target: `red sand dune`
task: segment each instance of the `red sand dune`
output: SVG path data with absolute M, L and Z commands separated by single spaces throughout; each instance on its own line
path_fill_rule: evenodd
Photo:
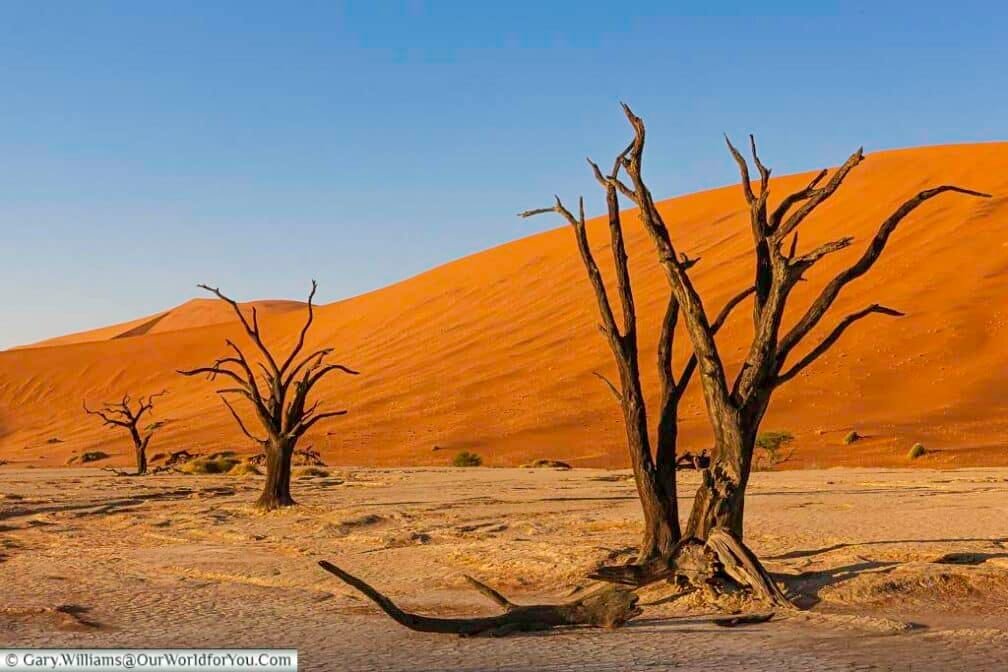
M 907 312 L 903 319 L 872 317 L 852 328 L 832 351 L 777 393 L 764 427 L 796 434 L 794 466 L 906 465 L 909 446 L 920 440 L 930 452 L 914 466 L 1008 465 L 1008 142 L 881 152 L 868 157 L 834 199 L 803 225 L 802 249 L 847 234 L 856 236 L 855 246 L 822 262 L 797 291 L 788 318 L 792 321 L 830 274 L 854 260 L 883 218 L 918 189 L 949 182 L 995 194 L 990 201 L 946 194 L 922 206 L 902 224 L 875 269 L 847 287 L 816 336 L 824 334 L 845 314 L 877 301 Z M 491 465 L 515 464 L 534 458 L 562 459 L 578 465 L 626 466 L 619 408 L 592 371 L 613 372 L 607 345 L 597 332 L 594 300 L 568 228 L 560 228 L 464 258 L 389 287 L 320 308 L 310 346 L 334 345 L 339 360 L 362 371 L 361 377 L 331 377 L 319 389 L 330 408 L 347 407 L 351 414 L 321 424 L 305 438 L 333 464 L 447 464 L 457 450 L 475 450 Z M 215 395 L 213 383 L 177 376 L 174 370 L 206 363 L 224 352 L 224 338 L 240 336 L 235 323 L 203 303 L 179 307 L 133 338 L 114 338 L 146 321 L 46 342 L 51 346 L 0 352 L 0 457 L 13 463 L 62 464 L 71 453 L 100 447 L 127 463 L 125 439 L 83 415 L 80 403 L 170 388 L 156 412 L 166 424 L 150 449 L 251 449 Z M 711 313 L 751 280 L 750 235 L 740 188 L 736 185 L 664 201 L 661 205 L 680 249 L 703 260 L 691 271 Z M 656 390 L 652 353 L 667 290 L 649 241 L 634 217 L 626 217 L 628 244 L 642 324 L 642 361 L 649 390 Z M 735 372 L 752 332 L 747 307 L 740 308 L 718 338 L 731 373 Z M 706 447 L 709 433 L 698 389 L 693 389 L 682 409 L 682 450 Z M 268 341 L 289 347 L 302 321 L 302 311 L 267 311 L 262 321 Z M 608 279 L 612 279 L 605 226 L 599 219 L 589 229 Z M 772 190 L 776 198 L 808 181 L 807 174 L 773 179 Z M 869 438 L 845 447 L 841 438 L 852 428 Z M 681 367 L 687 339 L 682 335 L 678 354 Z M 602 195 L 589 194 L 598 208 Z
M 26 348 L 48 347 L 132 337 L 237 321 L 237 317 L 229 306 L 218 300 L 198 298 L 188 301 L 176 307 L 163 312 L 123 323 L 48 339 L 21 347 Z M 299 301 L 279 300 L 261 300 L 241 304 L 245 310 L 255 307 L 259 315 L 265 315 L 272 312 L 284 312 L 301 309 L 305 304 Z

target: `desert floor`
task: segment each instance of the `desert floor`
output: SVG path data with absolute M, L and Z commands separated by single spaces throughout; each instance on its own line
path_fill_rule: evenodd
M 680 601 L 651 605 L 639 619 L 616 632 L 584 629 L 475 640 L 410 632 L 389 620 L 370 603 L 315 566 L 325 557 L 386 591 L 404 606 L 432 614 L 493 613 L 495 608 L 463 585 L 463 572 L 482 579 L 520 601 L 563 598 L 597 562 L 625 557 L 638 535 L 638 508 L 628 473 L 595 470 L 457 469 L 332 469 L 329 476 L 299 477 L 294 486 L 297 508 L 264 516 L 250 508 L 260 484 L 258 478 L 168 475 L 133 479 L 88 469 L 0 469 L 0 646 L 87 646 L 296 647 L 304 670 L 663 670 L 902 670 L 1007 669 L 1008 653 L 1008 469 L 975 469 L 951 471 L 842 469 L 755 474 L 747 507 L 747 539 L 772 571 L 812 609 L 753 626 L 725 629 L 712 625 L 710 612 L 691 612 Z M 662 602 L 664 587 L 643 594 L 644 602 Z M 692 473 L 682 491 L 691 492 Z

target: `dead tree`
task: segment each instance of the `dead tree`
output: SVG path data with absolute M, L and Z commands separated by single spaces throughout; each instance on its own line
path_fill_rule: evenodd
M 583 198 L 579 203 L 578 216 L 568 210 L 557 196 L 552 207 L 521 212 L 521 218 L 547 213 L 559 213 L 573 228 L 581 258 L 595 294 L 601 321 L 598 328 L 608 341 L 619 375 L 619 388 L 602 375 L 596 373 L 607 385 L 621 406 L 629 453 L 644 517 L 644 533 L 639 556 L 640 562 L 655 557 L 666 557 L 681 537 L 677 500 L 676 474 L 679 403 L 696 368 L 697 360 L 692 356 L 677 377 L 672 362 L 673 342 L 679 317 L 679 301 L 670 291 L 657 348 L 657 362 L 661 391 L 661 399 L 656 430 L 656 448 L 652 454 L 646 405 L 640 375 L 636 309 L 623 233 L 617 188 L 614 182 L 604 177 L 598 166 L 589 160 L 596 178 L 606 190 L 609 230 L 622 316 L 622 327 L 618 324 L 601 274 L 588 240 Z M 750 288 L 739 293 L 728 302 L 712 325 L 714 332 L 722 326 L 733 309 L 754 291 Z M 684 259 L 682 263 L 691 265 L 697 261 Z M 614 173 L 620 169 L 618 160 L 613 169 Z
M 178 372 L 186 376 L 206 375 L 210 381 L 222 376 L 237 385 L 216 390 L 243 433 L 261 447 L 265 455 L 266 477 L 263 492 L 255 504 L 259 509 L 270 510 L 296 504 L 290 493 L 292 455 L 299 439 L 320 420 L 347 414 L 346 410 L 318 412 L 319 401 L 308 404 L 309 393 L 327 374 L 337 371 L 352 375 L 359 373 L 341 364 L 325 362 L 334 349 L 322 348 L 302 357 L 306 336 L 314 320 L 313 299 L 318 285 L 313 281 L 307 304 L 307 319 L 291 352 L 280 363 L 263 341 L 256 309 L 252 306 L 250 319 L 246 318 L 238 303 L 215 288 L 204 285 L 197 285 L 230 305 L 261 358 L 253 364 L 231 339 L 225 341 L 232 354 L 218 359 L 209 366 Z M 229 394 L 243 397 L 251 404 L 265 436 L 260 438 L 251 432 L 228 398 Z M 252 366 L 259 368 L 258 376 Z
M 157 428 L 157 424 L 151 424 L 141 430 L 140 423 L 144 416 L 153 412 L 153 400 L 166 394 L 166 390 L 145 397 L 139 397 L 135 409 L 129 395 L 124 395 L 121 401 L 103 404 L 101 408 L 94 410 L 89 409 L 85 401 L 82 406 L 86 414 L 100 417 L 106 426 L 124 428 L 129 432 L 134 448 L 137 469 L 136 474 L 143 475 L 147 473 L 147 448 L 152 437 Z
M 754 139 L 750 136 L 752 159 L 760 176 L 758 193 L 752 188 L 747 161 L 729 141 L 728 146 L 740 170 L 744 196 L 749 210 L 754 246 L 754 273 L 753 338 L 745 360 L 733 382 L 729 382 L 715 338 L 716 322 L 709 319 L 702 300 L 689 275 L 690 262 L 674 248 L 667 226 L 641 174 L 646 126 L 625 104 L 624 109 L 635 136 L 617 162 L 630 178 L 627 186 L 616 171 L 606 179 L 639 208 L 641 220 L 652 240 L 674 296 L 682 307 L 683 321 L 698 360 L 702 387 L 715 441 L 714 457 L 695 499 L 686 534 L 704 540 L 713 528 L 722 527 L 742 539 L 744 502 L 757 434 L 774 390 L 800 373 L 830 348 L 852 324 L 872 314 L 899 316 L 901 312 L 875 303 L 842 319 L 822 340 L 810 348 L 805 355 L 793 362 L 795 350 L 821 321 L 845 286 L 868 271 L 877 262 L 898 224 L 925 201 L 950 191 L 985 198 L 990 195 L 948 184 L 924 190 L 902 203 L 881 225 L 861 256 L 828 282 L 790 330 L 781 331 L 784 313 L 793 288 L 819 260 L 854 243 L 852 237 L 843 237 L 801 253 L 798 247 L 798 227 L 820 206 L 836 193 L 850 172 L 864 159 L 863 149 L 858 149 L 831 175 L 823 169 L 803 188 L 784 197 L 772 211 L 768 204 L 771 171 L 760 161 Z
M 852 244 L 853 239 L 847 236 L 803 252 L 798 249 L 798 226 L 837 191 L 850 172 L 864 159 L 861 148 L 830 176 L 828 169 L 818 173 L 806 187 L 784 197 L 772 210 L 769 205 L 770 171 L 759 159 L 754 139 L 750 137 L 752 159 L 760 176 L 758 192 L 753 190 L 747 161 L 729 141 L 728 146 L 739 167 L 753 235 L 755 270 L 752 289 L 754 334 L 746 359 L 735 378 L 730 383 L 715 338 L 727 311 L 711 320 L 688 272 L 696 262 L 674 246 L 668 228 L 641 174 L 646 131 L 643 121 L 623 105 L 635 137 L 617 158 L 610 175 L 604 175 L 592 164 L 595 176 L 605 189 L 620 283 L 626 283 L 625 273 L 618 268 L 625 256 L 619 241 L 618 196 L 622 195 L 638 207 L 640 219 L 653 243 L 670 288 L 670 299 L 658 351 L 664 401 L 669 399 L 664 349 L 673 336 L 680 315 L 694 352 L 686 371 L 698 370 L 715 443 L 712 458 L 696 494 L 683 540 L 667 557 L 638 566 L 640 582 L 655 580 L 646 567 L 676 568 L 676 555 L 696 541 L 708 543 L 715 531 L 714 555 L 729 552 L 724 539 L 734 539 L 736 554 L 750 559 L 760 571 L 748 571 L 744 574 L 763 585 L 752 586 L 758 593 L 771 594 L 775 589 L 751 552 L 742 544 L 744 503 L 758 431 L 774 390 L 800 373 L 830 348 L 852 324 L 872 314 L 899 316 L 900 312 L 875 303 L 842 319 L 825 337 L 794 362 L 794 351 L 819 324 L 845 286 L 873 267 L 899 223 L 924 202 L 947 191 L 985 198 L 990 195 L 947 184 L 918 192 L 885 219 L 861 256 L 827 283 L 794 325 L 782 333 L 783 315 L 793 288 L 819 260 Z M 589 269 L 603 315 L 603 331 L 609 338 L 618 363 L 627 351 L 625 334 L 617 333 L 593 263 L 585 253 L 583 201 L 577 218 L 557 198 L 554 207 L 526 212 L 525 216 L 553 211 L 562 215 L 578 231 L 578 245 Z M 640 402 L 632 381 L 620 396 L 625 414 Z M 614 575 L 633 574 L 634 569 L 610 568 Z M 647 516 L 649 493 L 640 491 Z M 722 556 L 722 567 L 733 561 Z M 662 418 L 674 422 L 674 413 Z

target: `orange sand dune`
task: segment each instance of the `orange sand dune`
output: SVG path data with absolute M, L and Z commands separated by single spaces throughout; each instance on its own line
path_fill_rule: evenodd
M 20 347 L 27 348 L 58 346 L 139 336 L 148 334 L 174 331 L 229 322 L 238 320 L 231 308 L 219 300 L 198 298 L 190 300 L 176 307 L 160 313 L 133 320 L 128 322 L 53 338 Z M 302 308 L 305 304 L 299 301 L 279 300 L 262 300 L 240 304 L 247 311 L 254 307 L 261 316 L 271 312 L 286 312 Z
M 877 301 L 907 312 L 903 319 L 872 317 L 850 330 L 830 353 L 777 393 L 764 427 L 794 432 L 797 451 L 790 466 L 907 465 L 906 452 L 918 440 L 930 450 L 914 466 L 1008 465 L 1008 142 L 880 152 L 867 158 L 830 203 L 803 225 L 802 248 L 849 234 L 857 237 L 854 247 L 825 260 L 796 291 L 788 321 L 794 320 L 828 276 L 855 258 L 881 221 L 904 199 L 924 187 L 950 182 L 995 194 L 989 201 L 946 194 L 922 206 L 899 228 L 875 270 L 847 287 L 817 335 L 822 336 L 845 314 Z M 475 450 L 491 465 L 517 464 L 532 458 L 564 459 L 578 465 L 625 466 L 619 409 L 592 371 L 613 372 L 607 346 L 597 332 L 594 301 L 569 230 L 563 227 L 464 258 L 392 286 L 321 308 L 309 344 L 335 346 L 341 361 L 362 371 L 360 377 L 335 377 L 319 388 L 331 408 L 348 407 L 351 414 L 319 426 L 307 438 L 330 462 L 368 464 L 446 464 L 458 449 Z M 157 412 L 166 423 L 150 449 L 251 449 L 206 381 L 179 377 L 174 370 L 205 363 L 224 352 L 223 339 L 240 336 L 234 322 L 170 331 L 160 322 L 139 336 L 122 338 L 0 353 L 0 457 L 15 463 L 62 464 L 72 452 L 100 447 L 125 463 L 129 456 L 122 438 L 82 415 L 80 402 L 170 388 Z M 750 237 L 741 189 L 736 185 L 665 201 L 661 205 L 681 250 L 703 259 L 692 273 L 711 313 L 751 280 Z M 653 352 L 667 289 L 648 239 L 634 217 L 626 217 L 628 244 L 640 315 L 645 383 L 654 392 Z M 718 337 L 730 372 L 736 371 L 752 332 L 747 307 L 740 308 Z M 700 396 L 694 388 L 682 408 L 682 449 L 704 448 L 709 434 Z M 266 333 L 277 345 L 290 345 L 302 320 L 301 311 L 269 312 L 262 321 Z M 605 224 L 597 219 L 589 230 L 607 277 L 611 279 Z M 774 179 L 771 189 L 777 198 L 807 182 L 809 174 Z M 847 447 L 841 439 L 852 428 L 869 438 Z M 677 349 L 680 364 L 687 350 L 683 336 Z

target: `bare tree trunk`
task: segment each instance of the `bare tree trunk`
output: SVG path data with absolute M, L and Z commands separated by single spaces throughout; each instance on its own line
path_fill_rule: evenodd
M 624 403 L 624 410 L 627 439 L 638 493 L 644 517 L 644 532 L 638 560 L 642 562 L 652 558 L 666 556 L 679 539 L 678 511 L 675 496 L 673 473 L 673 489 L 671 496 L 664 488 L 653 462 L 649 459 L 650 451 L 648 440 L 646 414 L 642 405 L 634 403 Z
M 143 443 L 136 447 L 136 452 L 137 474 L 140 475 L 144 475 L 147 473 L 148 469 L 146 453 L 146 445 Z
M 663 521 L 667 527 L 670 542 L 660 549 L 662 556 L 667 556 L 673 545 L 681 539 L 682 535 L 680 526 L 677 496 L 677 472 L 676 467 L 677 457 L 678 423 L 677 409 L 679 396 L 670 386 L 666 387 L 657 429 L 655 460 L 657 474 L 656 481 L 664 496 L 662 503 L 665 507 L 663 514 Z
M 268 511 L 296 504 L 290 493 L 291 469 L 294 443 L 288 440 L 280 439 L 271 439 L 265 447 L 266 463 L 266 476 L 263 491 L 256 503 L 256 507 Z
M 740 427 L 735 413 L 724 413 L 716 424 L 720 430 L 715 440 L 714 455 L 709 467 L 702 472 L 702 481 L 696 493 L 685 536 L 705 540 L 714 528 L 723 528 L 743 540 L 743 525 L 745 493 L 751 469 L 751 463 L 759 420 L 752 424 L 752 428 Z
M 132 440 L 134 444 L 137 470 L 137 475 L 145 475 L 147 472 L 146 446 L 148 441 L 141 437 L 135 426 L 130 428 Z

